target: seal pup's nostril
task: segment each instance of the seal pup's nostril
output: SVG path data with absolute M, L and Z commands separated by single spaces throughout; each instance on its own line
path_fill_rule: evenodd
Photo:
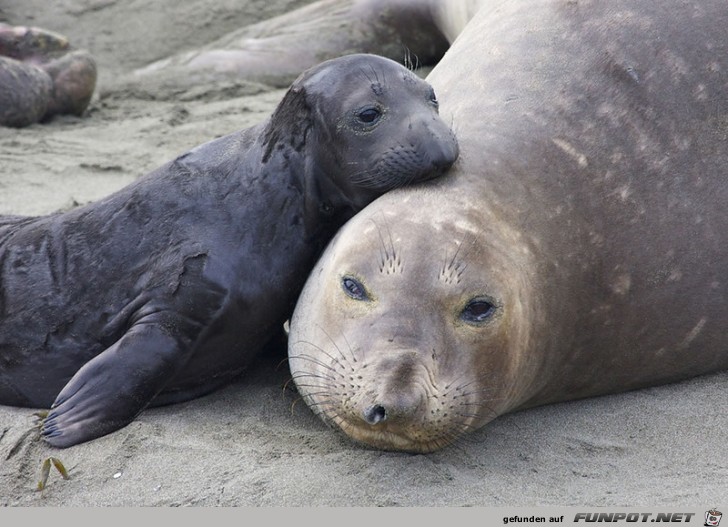
M 443 172 L 449 169 L 454 163 L 456 159 L 456 156 L 454 156 L 449 153 L 445 153 L 441 156 L 435 157 L 432 161 L 433 166 L 438 170 L 443 171 Z
M 364 418 L 366 422 L 372 425 L 375 425 L 382 421 L 386 420 L 387 416 L 386 410 L 383 406 L 379 405 L 374 405 L 366 410 L 364 413 Z

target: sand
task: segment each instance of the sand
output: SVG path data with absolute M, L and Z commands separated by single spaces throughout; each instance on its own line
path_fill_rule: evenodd
M 19 506 L 515 506 L 693 506 L 704 510 L 724 503 L 728 492 L 728 373 L 715 374 L 672 385 L 538 408 L 501 417 L 452 447 L 426 456 L 383 452 L 360 447 L 316 418 L 290 388 L 284 349 L 266 358 L 236 382 L 213 394 L 188 403 L 146 411 L 131 425 L 106 437 L 65 450 L 54 450 L 39 441 L 33 410 L 0 406 L 0 505 Z M 130 71 L 172 53 L 211 42 L 224 33 L 305 3 L 281 0 L 154 0 L 1 0 L 0 21 L 44 27 L 67 35 L 75 45 L 90 50 L 98 60 L 100 75 L 97 92 L 85 117 L 64 117 L 20 130 L 0 129 L 0 214 L 40 214 L 75 206 L 106 195 L 193 146 L 263 120 L 281 98 L 284 91 L 249 82 L 229 82 L 208 86 L 129 86 L 124 80 Z M 42 461 L 50 455 L 60 458 L 72 476 L 68 482 L 52 471 L 45 492 L 35 492 Z

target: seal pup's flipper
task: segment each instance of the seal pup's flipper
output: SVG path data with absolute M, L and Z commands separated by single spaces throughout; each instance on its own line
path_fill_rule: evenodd
M 83 366 L 71 379 L 57 397 L 42 425 L 41 432 L 43 439 L 53 446 L 63 448 L 87 441 L 107 434 L 122 428 L 133 420 L 187 361 L 191 347 L 188 339 L 173 335 L 167 325 L 137 323 L 121 339 Z
M 206 332 L 221 309 L 226 297 L 226 291 L 203 277 L 206 255 L 196 255 L 185 259 L 180 273 L 168 283 L 164 292 L 152 291 L 144 293 L 149 296 L 130 319 L 130 326 L 116 342 L 82 366 L 59 393 L 41 427 L 41 436 L 52 446 L 63 448 L 103 436 L 127 425 L 144 409 L 175 375 L 183 369 L 195 351 L 195 343 Z

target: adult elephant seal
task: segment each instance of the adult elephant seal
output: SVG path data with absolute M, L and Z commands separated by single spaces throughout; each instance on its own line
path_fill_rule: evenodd
M 199 146 L 103 200 L 64 213 L 35 218 L 5 218 L 0 221 L 0 314 L 0 404 L 52 408 L 42 426 L 42 436 L 53 446 L 66 447 L 112 432 L 132 421 L 146 406 L 184 401 L 209 392 L 241 372 L 287 318 L 306 277 L 326 241 L 343 222 L 384 191 L 439 176 L 455 161 L 459 149 L 451 131 L 439 117 L 433 88 L 391 60 L 369 55 L 351 55 L 312 68 L 294 83 L 268 121 Z
M 73 50 L 65 37 L 39 28 L 15 26 L 0 23 L 0 126 L 23 127 L 62 114 L 83 115 L 95 90 L 97 75 L 96 64 L 92 56 L 84 50 Z
M 428 79 L 447 102 L 442 111 L 457 132 L 462 154 L 447 178 L 423 188 L 393 192 L 373 202 L 342 229 L 317 263 L 300 297 L 291 322 L 289 350 L 291 373 L 304 399 L 316 413 L 354 439 L 381 449 L 426 452 L 441 448 L 504 413 L 533 406 L 656 385 L 728 368 L 728 281 L 726 275 L 728 256 L 728 96 L 728 66 L 728 10 L 722 0 L 642 2 L 534 0 L 496 3 L 478 13 Z
M 468 21 L 487 0 L 320 0 L 289 12 L 234 31 L 198 49 L 179 53 L 136 70 L 130 82 L 135 85 L 160 80 L 162 85 L 169 83 L 209 82 L 236 79 L 254 80 L 274 86 L 287 86 L 302 70 L 323 60 L 354 52 L 373 53 L 414 66 L 433 65 L 439 60 Z

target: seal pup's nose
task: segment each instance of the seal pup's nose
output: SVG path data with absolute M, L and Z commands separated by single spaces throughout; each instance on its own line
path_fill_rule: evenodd
M 458 142 L 453 132 L 443 123 L 429 123 L 428 127 L 433 140 L 431 145 L 428 146 L 427 152 L 431 165 L 438 174 L 442 174 L 448 170 L 455 162 L 459 155 L 459 147 Z
M 451 167 L 457 159 L 459 154 L 459 148 L 456 141 L 448 142 L 442 145 L 442 148 L 432 154 L 432 163 L 438 170 L 445 171 Z

